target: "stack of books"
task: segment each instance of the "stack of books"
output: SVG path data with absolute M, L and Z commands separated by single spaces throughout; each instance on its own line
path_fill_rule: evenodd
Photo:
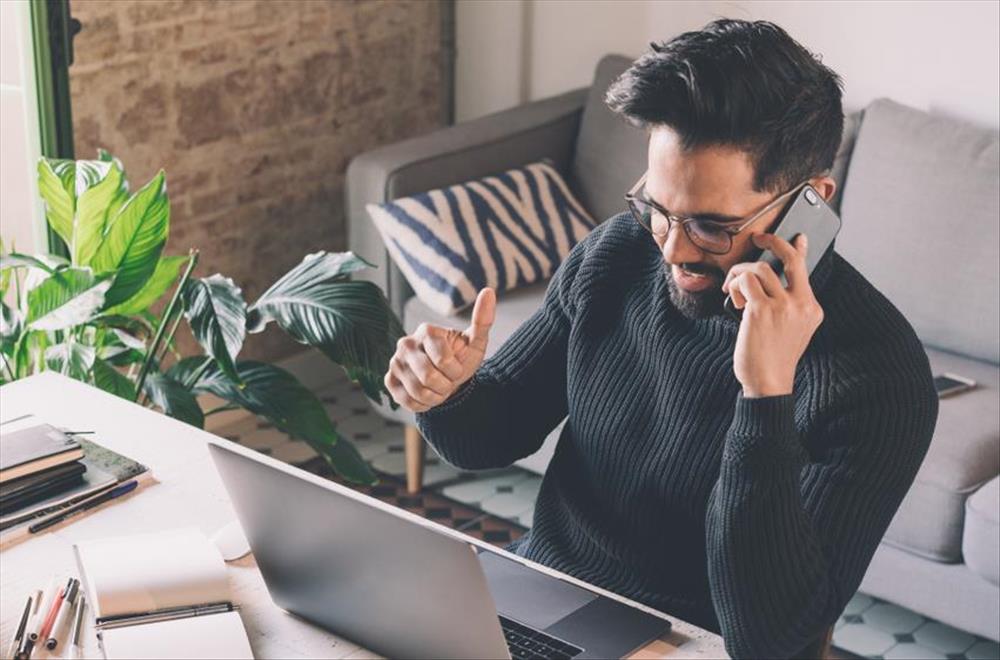
M 16 424 L 0 426 L 0 547 L 22 537 L 48 528 L 81 510 L 85 510 L 134 488 L 151 475 L 145 466 L 88 440 L 32 418 Z

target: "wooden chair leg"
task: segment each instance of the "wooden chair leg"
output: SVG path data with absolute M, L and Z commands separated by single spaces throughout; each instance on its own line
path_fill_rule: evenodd
M 406 425 L 405 430 L 405 446 L 407 490 L 411 494 L 419 493 L 422 488 L 426 444 L 419 431 L 415 426 Z

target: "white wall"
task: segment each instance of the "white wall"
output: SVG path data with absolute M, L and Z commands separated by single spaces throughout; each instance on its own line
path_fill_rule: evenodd
M 0 0 L 0 146 L 0 233 L 7 251 L 14 245 L 21 252 L 29 253 L 46 249 L 42 206 L 37 190 L 35 170 L 40 153 L 38 118 L 28 5 L 26 0 Z
M 527 0 L 493 3 L 459 0 L 457 17 L 459 74 L 456 81 L 457 118 L 467 119 L 518 104 L 523 99 L 538 99 L 589 83 L 597 60 L 605 53 L 617 52 L 634 57 L 648 49 L 649 42 L 668 39 L 684 31 L 697 29 L 718 16 L 775 21 L 841 75 L 845 82 L 845 105 L 850 111 L 866 105 L 875 98 L 886 96 L 918 108 L 971 120 L 979 125 L 1000 128 L 1000 2 L 920 1 L 845 2 L 841 1 L 691 2 L 640 0 Z M 529 61 L 522 67 L 504 69 L 505 63 L 517 58 L 509 46 L 526 42 Z M 494 13 L 490 21 L 478 20 L 487 10 Z M 478 89 L 486 86 L 492 93 L 485 97 Z M 492 80 L 503 80 L 505 84 L 491 85 Z M 506 80 L 510 76 L 521 76 L 518 81 Z M 463 49 L 470 42 L 479 47 Z

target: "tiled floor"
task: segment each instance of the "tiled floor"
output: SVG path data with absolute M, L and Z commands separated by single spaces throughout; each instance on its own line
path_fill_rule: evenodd
M 359 388 L 343 379 L 316 390 L 341 434 L 351 440 L 382 477 L 380 485 L 364 489 L 368 494 L 502 547 L 523 534 L 531 526 L 535 499 L 542 478 L 517 467 L 473 474 L 446 465 L 430 450 L 425 466 L 425 491 L 416 497 L 405 494 L 404 484 L 405 464 L 403 426 L 384 420 L 371 409 Z M 1000 658 L 1000 644 L 971 635 L 891 604 L 860 593 L 853 597 L 835 627 L 833 639 L 837 657 L 970 659 Z M 212 430 L 216 433 L 326 477 L 334 477 L 327 466 L 305 442 L 295 440 L 253 418 L 240 418 Z

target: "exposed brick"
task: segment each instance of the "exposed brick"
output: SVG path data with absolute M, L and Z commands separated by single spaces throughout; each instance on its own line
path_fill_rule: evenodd
M 184 254 L 191 246 L 201 250 L 197 276 L 220 272 L 235 279 L 250 302 L 311 251 L 345 249 L 344 176 L 350 157 L 384 143 L 436 129 L 445 95 L 440 83 L 439 6 L 433 1 L 217 0 L 72 0 L 71 10 L 85 28 L 75 40 L 76 59 L 70 71 L 76 151 L 79 157 L 95 157 L 98 146 L 112 151 L 124 161 L 133 191 L 146 182 L 162 167 L 166 170 L 171 206 L 171 234 L 166 254 Z M 277 329 L 249 337 L 241 356 L 272 360 L 300 348 Z M 189 333 L 177 338 L 183 352 L 197 350 Z

